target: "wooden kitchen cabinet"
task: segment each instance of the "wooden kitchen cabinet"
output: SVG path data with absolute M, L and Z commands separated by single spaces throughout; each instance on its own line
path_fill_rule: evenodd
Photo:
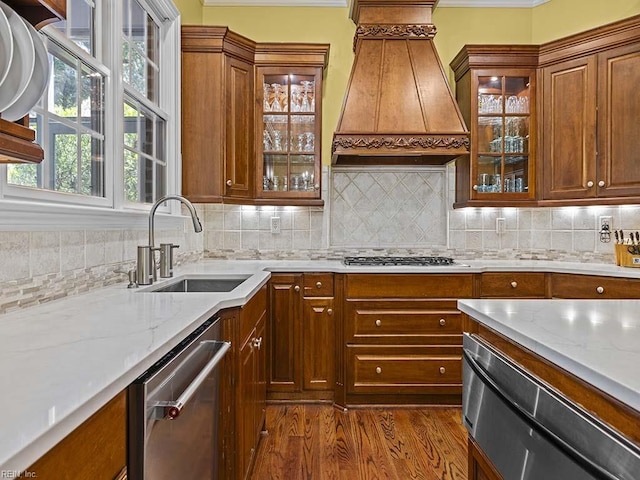
M 471 150 L 469 156 L 461 157 L 456 160 L 456 201 L 453 207 L 478 206 L 533 205 L 535 200 L 536 126 L 536 71 L 538 60 L 538 46 L 466 45 L 451 62 L 456 81 L 456 98 L 464 118 L 471 133 Z
M 253 197 L 253 97 L 254 83 L 253 66 L 255 46 L 254 42 L 223 27 L 182 25 L 181 59 L 182 63 L 182 180 L 183 194 L 193 202 L 218 203 L 224 198 L 246 199 Z
M 503 478 L 495 468 L 491 462 L 473 439 L 469 435 L 468 442 L 468 480 L 503 480 Z
M 31 473 L 33 478 L 48 479 L 83 479 L 110 480 L 126 478 L 127 412 L 126 392 L 122 391 L 115 397 L 26 470 Z
M 329 44 L 283 44 L 257 43 L 224 27 L 187 25 L 182 27 L 182 126 L 183 192 L 192 202 L 285 205 L 323 205 L 320 195 L 320 170 L 322 74 L 328 59 Z
M 221 453 L 219 464 L 219 477 L 232 480 L 244 480 L 250 477 L 259 440 L 264 427 L 266 407 L 266 357 L 267 287 L 263 286 L 243 308 L 228 309 L 221 312 L 223 338 L 231 343 L 231 350 L 223 360 L 221 371 L 221 404 L 219 422 L 219 448 Z
M 224 197 L 231 199 L 250 199 L 253 195 L 254 165 L 253 160 L 254 156 L 252 128 L 253 124 L 253 104 L 252 99 L 254 86 L 253 65 L 249 62 L 235 58 L 229 56 L 226 60 L 225 71 L 225 93 L 226 97 L 224 113 L 225 117 L 225 151 L 223 177 L 225 182 L 224 189 Z
M 634 279 L 630 279 L 589 275 L 578 275 L 554 273 L 551 278 L 551 297 L 556 298 L 579 299 L 640 299 L 640 282 Z
M 480 275 L 480 298 L 545 298 L 547 293 L 547 281 L 548 275 L 540 272 L 487 272 Z
M 345 385 L 344 392 L 335 399 L 336 403 L 344 407 L 369 404 L 461 404 L 461 388 L 462 320 L 456 305 L 458 298 L 473 298 L 475 276 L 464 274 L 348 274 L 345 279 L 344 296 L 344 370 L 338 369 L 345 378 L 338 378 L 336 383 Z
M 634 126 L 640 114 L 640 99 L 637 93 L 637 86 L 640 82 L 640 16 L 632 18 L 540 46 L 540 55 L 542 86 L 541 119 L 542 161 L 540 167 L 542 186 L 541 205 L 637 203 L 640 199 L 640 171 L 637 167 L 640 141 Z
M 257 67 L 257 106 L 258 106 L 256 135 L 257 167 L 257 197 L 266 200 L 291 198 L 298 199 L 320 200 L 321 160 L 321 100 L 323 67 L 320 65 L 316 67 L 301 68 L 271 67 Z
M 334 347 L 335 327 L 335 314 L 333 287 L 333 273 L 306 273 L 304 274 L 272 274 L 270 281 L 269 364 L 268 398 L 272 400 L 329 400 L 333 398 L 335 361 Z

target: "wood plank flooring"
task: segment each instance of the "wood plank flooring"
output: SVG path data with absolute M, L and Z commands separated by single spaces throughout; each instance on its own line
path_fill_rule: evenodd
M 298 405 L 271 405 L 267 407 L 266 426 L 269 434 L 260 441 L 252 480 L 409 480 L 414 479 L 437 480 L 467 480 L 467 433 L 461 422 L 461 409 L 451 408 L 389 409 L 353 409 L 343 413 L 327 405 L 302 404 Z

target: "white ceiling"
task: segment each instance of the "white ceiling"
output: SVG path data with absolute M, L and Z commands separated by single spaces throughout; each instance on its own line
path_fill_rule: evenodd
M 310 6 L 341 7 L 346 7 L 349 0 L 201 0 L 205 6 Z M 438 7 L 503 7 L 530 8 L 547 2 L 551 0 L 440 0 Z

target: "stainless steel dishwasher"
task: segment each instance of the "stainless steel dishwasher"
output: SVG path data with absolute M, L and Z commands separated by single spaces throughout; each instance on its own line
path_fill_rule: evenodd
M 130 385 L 128 392 L 128 479 L 133 480 L 217 480 L 218 460 L 217 456 L 218 446 L 217 436 L 218 424 L 219 380 L 219 363 L 230 347 L 229 343 L 220 341 L 220 322 L 218 316 L 205 322 Z
M 465 333 L 463 357 L 463 419 L 468 431 L 505 480 L 640 480 L 640 448 L 558 392 L 477 337 Z

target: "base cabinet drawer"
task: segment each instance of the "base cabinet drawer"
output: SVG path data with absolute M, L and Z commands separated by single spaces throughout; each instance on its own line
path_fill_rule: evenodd
M 392 308 L 388 308 L 388 304 L 373 302 L 360 303 L 354 302 L 349 302 L 347 308 L 347 343 L 403 344 L 423 344 L 456 345 L 461 343 L 462 325 L 461 313 L 457 310 L 452 309 L 434 310 L 425 310 L 408 302 L 401 302 Z
M 636 279 L 583 275 L 561 274 L 553 274 L 551 291 L 552 297 L 557 298 L 592 299 L 640 299 L 640 282 Z
M 480 297 L 485 298 L 544 298 L 546 293 L 545 284 L 545 273 L 523 272 L 498 272 L 494 273 L 482 273 L 481 278 Z
M 349 393 L 380 393 L 411 394 L 442 393 L 451 394 L 460 393 L 462 380 L 461 367 L 461 347 L 455 347 L 443 348 L 437 351 L 429 347 L 415 347 L 403 349 L 399 347 L 382 348 L 376 347 L 363 347 L 353 346 L 348 348 L 347 361 L 349 366 L 347 377 Z

